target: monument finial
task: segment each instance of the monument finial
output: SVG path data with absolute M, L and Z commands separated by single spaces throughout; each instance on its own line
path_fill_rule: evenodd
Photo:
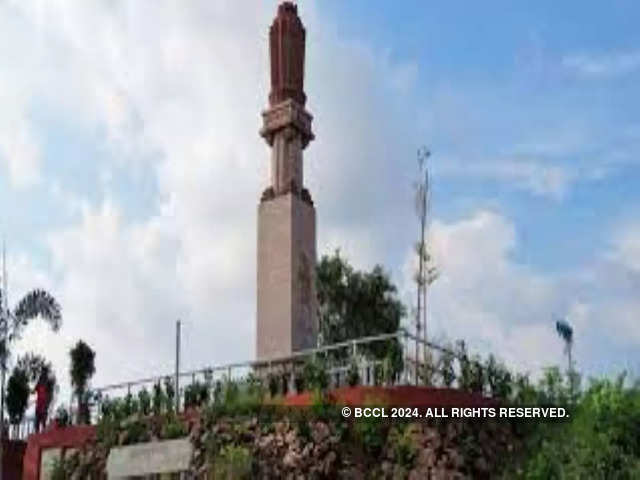
M 287 0 L 279 5 L 276 17 L 270 29 L 271 82 L 271 91 L 269 95 L 269 100 L 271 107 L 288 99 L 292 99 L 304 106 L 306 99 L 304 91 L 305 30 L 297 12 L 297 5 Z
M 270 29 L 271 90 L 269 96 L 269 107 L 263 114 L 264 123 L 260 133 L 273 149 L 272 175 L 275 175 L 272 184 L 278 194 L 288 189 L 292 180 L 300 188 L 302 187 L 301 166 L 296 165 L 302 161 L 301 152 L 314 137 L 311 129 L 312 117 L 305 109 L 306 97 L 304 89 L 305 30 L 297 12 L 297 6 L 289 1 L 280 4 L 276 16 Z M 293 174 L 297 178 L 290 178 Z M 280 136 L 279 143 L 276 139 Z

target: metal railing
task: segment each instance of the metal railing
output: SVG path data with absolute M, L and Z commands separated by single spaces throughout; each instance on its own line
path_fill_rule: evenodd
M 257 379 L 263 383 L 277 381 L 279 394 L 300 393 L 299 381 L 304 373 L 304 365 L 310 360 L 320 360 L 326 372 L 330 389 L 349 384 L 350 375 L 357 375 L 359 385 L 426 385 L 450 387 L 463 387 L 462 380 L 470 364 L 481 370 L 482 366 L 450 349 L 418 338 L 404 329 L 392 333 L 370 336 L 296 352 L 290 355 L 215 366 L 179 373 L 178 382 L 178 405 L 184 406 L 186 393 L 192 385 L 202 385 L 210 396 L 222 384 L 232 381 L 241 389 Z M 106 399 L 123 398 L 137 398 L 144 389 L 151 396 L 155 384 L 170 385 L 175 389 L 175 372 L 162 375 L 108 385 L 93 390 L 96 400 L 91 406 L 91 418 L 99 415 L 101 405 Z M 381 359 L 381 352 L 388 352 L 393 349 L 396 354 L 395 365 Z
M 5 431 L 4 438 L 11 440 L 26 440 L 28 436 L 35 432 L 35 425 L 33 416 L 28 416 L 23 419 L 20 423 L 16 424 L 7 424 L 5 427 Z

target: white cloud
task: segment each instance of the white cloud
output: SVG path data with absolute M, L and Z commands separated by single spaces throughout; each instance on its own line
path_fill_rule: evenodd
M 428 327 L 433 339 L 466 339 L 473 350 L 483 354 L 496 353 L 512 366 L 538 374 L 543 366 L 564 363 L 563 348 L 554 330 L 554 317 L 565 316 L 575 328 L 576 344 L 575 357 L 582 370 L 592 374 L 598 371 L 627 368 L 634 358 L 632 353 L 640 344 L 636 326 L 639 308 L 636 293 L 640 278 L 637 271 L 629 276 L 630 255 L 624 255 L 625 263 L 621 270 L 619 262 L 620 254 L 640 239 L 640 232 L 631 225 L 625 228 L 625 241 L 620 245 L 615 244 L 605 257 L 616 261 L 594 262 L 581 270 L 567 272 L 561 276 L 538 272 L 515 261 L 512 256 L 518 245 L 517 232 L 510 221 L 496 212 L 478 211 L 469 217 L 449 224 L 436 220 L 431 227 L 429 245 L 440 275 L 429 291 L 430 318 Z M 408 253 L 402 285 L 407 303 L 413 304 L 414 288 L 411 278 L 415 270 L 413 253 Z M 620 349 L 619 356 L 624 362 L 611 358 L 608 365 L 599 358 L 604 344 Z
M 612 259 L 630 270 L 640 273 L 640 224 L 628 224 L 622 226 L 615 234 L 613 241 L 613 248 L 610 256 Z
M 625 52 L 616 52 L 605 54 L 588 54 L 584 53 L 565 56 L 562 60 L 562 65 L 566 68 L 574 71 L 581 75 L 595 77 L 608 77 L 622 75 L 634 72 L 640 69 L 640 52 L 636 51 L 629 51 Z
M 0 115 L 0 161 L 6 166 L 11 185 L 17 188 L 25 188 L 37 184 L 40 180 L 40 174 L 41 154 L 39 142 L 34 135 L 32 125 L 28 118 L 28 113 L 22 109 L 19 98 L 12 97 L 20 94 L 12 89 L 13 85 L 5 86 L 4 92 L 0 96 L 0 100 L 3 105 L 3 111 Z M 0 76 L 3 70 L 0 69 Z M 6 83 L 10 83 L 9 79 Z
M 578 176 L 572 169 L 559 165 L 525 159 L 507 158 L 496 160 L 467 160 L 445 159 L 437 169 L 437 173 L 444 176 L 468 177 L 480 180 L 489 180 L 509 184 L 518 189 L 527 191 L 538 196 L 548 197 L 553 199 L 560 200 L 564 197 L 573 183 L 578 180 Z
M 472 346 L 485 352 L 497 352 L 511 364 L 534 370 L 557 359 L 557 355 L 552 355 L 547 359 L 541 359 L 539 346 L 550 337 L 540 320 L 550 318 L 550 308 L 553 298 L 552 281 L 510 260 L 517 243 L 516 233 L 512 224 L 495 212 L 479 211 L 469 218 L 450 224 L 435 221 L 431 227 L 430 238 L 431 251 L 440 274 L 430 290 L 430 302 L 435 330 L 445 332 L 451 339 L 464 338 L 470 340 Z

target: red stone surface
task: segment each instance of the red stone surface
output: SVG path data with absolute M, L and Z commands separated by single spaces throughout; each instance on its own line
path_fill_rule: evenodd
M 343 387 L 330 392 L 330 398 L 338 404 L 357 406 L 368 405 L 410 406 L 431 407 L 488 407 L 497 405 L 496 400 L 472 393 L 454 389 L 429 387 L 409 386 L 381 387 L 369 386 L 359 386 L 355 387 Z M 285 406 L 310 406 L 313 401 L 313 394 L 309 392 L 288 396 L 285 400 Z
M 80 448 L 88 441 L 95 438 L 95 426 L 71 426 L 63 428 L 51 428 L 42 433 L 36 434 L 29 436 L 23 463 L 22 480 L 39 480 L 41 459 L 42 450 L 48 448 Z M 18 479 L 21 477 L 6 477 L 10 479 Z
M 60 448 L 64 449 L 73 448 L 80 448 L 89 441 L 95 438 L 95 426 L 72 426 L 63 428 L 51 428 L 42 433 L 29 436 L 28 443 L 23 442 L 23 450 L 20 458 L 22 461 L 21 467 L 22 475 L 4 477 L 10 480 L 16 480 L 22 478 L 22 480 L 39 480 L 42 450 L 49 448 Z M 199 421 L 199 413 L 196 409 L 191 409 L 183 413 L 179 416 L 187 423 Z
M 301 21 L 297 14 L 297 6 L 290 2 L 283 2 L 278 8 L 277 15 L 270 29 L 271 84 L 271 91 L 269 95 L 269 101 L 271 106 L 275 105 L 288 99 L 293 99 L 304 106 L 306 99 L 304 85 L 305 30 Z
M 3 458 L 3 470 L 4 478 L 11 480 L 16 479 L 20 479 L 22 476 L 22 470 L 23 460 L 27 446 L 26 442 L 15 440 L 4 441 Z

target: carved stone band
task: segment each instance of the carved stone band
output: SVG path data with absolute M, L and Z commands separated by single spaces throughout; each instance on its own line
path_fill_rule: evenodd
M 315 138 L 311 130 L 312 115 L 308 112 L 298 103 L 291 99 L 289 99 L 270 108 L 262 113 L 263 119 L 263 127 L 260 131 L 260 135 L 272 146 L 275 133 L 287 127 L 292 127 L 301 134 L 303 149 L 307 146 L 310 141 Z

